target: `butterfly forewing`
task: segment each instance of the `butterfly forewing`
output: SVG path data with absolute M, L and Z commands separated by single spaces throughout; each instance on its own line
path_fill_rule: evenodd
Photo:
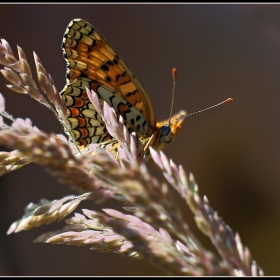
M 92 143 L 99 143 L 110 138 L 106 128 L 101 138 L 93 137 L 91 132 L 86 133 L 86 129 L 91 129 L 90 119 L 92 115 L 96 115 L 96 111 L 89 103 L 85 89 L 87 85 L 96 92 L 101 100 L 105 100 L 110 106 L 114 108 L 117 114 L 123 116 L 125 120 L 127 128 L 131 131 L 135 131 L 139 136 L 143 135 L 150 136 L 153 132 L 156 125 L 156 121 L 153 108 L 149 98 L 143 88 L 124 62 L 118 56 L 101 35 L 88 23 L 80 19 L 74 19 L 68 26 L 64 35 L 62 46 L 65 58 L 67 62 L 67 84 L 61 93 L 67 102 L 68 114 L 68 119 L 73 130 L 75 140 L 81 145 Z M 80 118 L 80 121 L 75 120 L 76 116 Z M 100 126 L 105 127 L 101 120 Z M 79 80 L 79 85 L 75 84 Z

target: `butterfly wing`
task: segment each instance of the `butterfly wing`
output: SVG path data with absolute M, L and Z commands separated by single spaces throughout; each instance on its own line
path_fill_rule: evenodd
M 112 139 L 111 135 L 109 134 L 101 117 L 97 112 L 91 102 L 89 100 L 85 88 L 91 88 L 90 85 L 91 80 L 84 78 L 82 79 L 77 79 L 71 83 L 67 83 L 61 93 L 62 98 L 65 100 L 67 109 L 67 119 L 69 123 L 70 132 L 75 141 L 81 146 L 85 146 L 91 143 L 101 143 Z
M 98 143 L 109 140 L 112 138 L 109 134 L 102 120 L 88 99 L 85 88 L 93 89 L 99 96 L 100 100 L 105 100 L 109 105 L 115 109 L 116 113 L 123 116 L 129 130 L 135 131 L 138 136 L 144 135 L 151 136 L 156 126 L 156 121 L 153 108 L 147 94 L 139 82 L 123 61 L 119 58 L 117 54 L 101 35 L 86 21 L 79 19 L 74 19 L 68 26 L 64 35 L 62 46 L 63 51 L 67 64 L 67 83 L 61 94 L 66 101 L 67 107 L 68 118 L 74 138 L 81 145 L 92 143 Z

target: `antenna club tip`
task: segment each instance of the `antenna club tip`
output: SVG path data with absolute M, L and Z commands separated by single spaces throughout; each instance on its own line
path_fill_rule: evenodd
M 231 98 L 229 98 L 225 100 L 224 103 L 228 103 L 233 101 L 233 99 Z
M 177 68 L 173 67 L 175 68 L 172 68 L 172 74 L 174 79 L 178 78 L 177 77 Z

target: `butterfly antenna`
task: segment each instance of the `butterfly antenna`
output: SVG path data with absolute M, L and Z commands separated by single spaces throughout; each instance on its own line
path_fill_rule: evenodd
M 185 115 L 181 117 L 177 120 L 175 121 L 178 121 L 186 117 L 188 117 L 192 115 L 197 114 L 202 112 L 213 108 L 221 105 L 227 103 L 231 102 L 234 100 L 231 98 L 227 98 L 227 99 L 217 104 L 204 109 L 200 110 L 196 112 Z
M 175 90 L 177 75 L 177 70 L 176 68 L 172 68 L 173 85 L 172 92 L 171 110 L 170 110 L 169 125 L 171 120 L 173 110 L 174 102 Z
M 208 110 L 221 105 L 227 103 L 231 102 L 234 100 L 231 98 L 229 98 L 217 104 L 204 109 L 198 111 L 187 115 L 188 117 L 195 114 L 200 113 L 204 111 Z

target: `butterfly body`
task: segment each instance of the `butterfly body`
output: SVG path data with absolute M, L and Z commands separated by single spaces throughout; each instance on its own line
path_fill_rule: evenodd
M 101 102 L 105 102 L 114 109 L 117 115 L 121 115 L 129 132 L 135 132 L 138 139 L 139 145 L 146 147 L 151 146 L 159 151 L 165 147 L 177 134 L 186 112 L 182 111 L 177 115 L 166 121 L 157 123 L 151 102 L 147 94 L 137 79 L 124 62 L 102 36 L 88 23 L 80 19 L 74 19 L 69 24 L 64 35 L 62 46 L 65 59 L 67 63 L 67 84 L 61 92 L 61 96 L 65 99 L 67 110 L 67 118 L 69 125 L 71 135 L 78 145 L 84 147 L 92 143 L 97 143 L 103 145 L 107 149 L 112 149 L 111 144 L 117 143 L 108 132 L 104 123 L 92 104 L 89 100 L 86 92 L 86 88 L 90 89 L 96 92 Z

